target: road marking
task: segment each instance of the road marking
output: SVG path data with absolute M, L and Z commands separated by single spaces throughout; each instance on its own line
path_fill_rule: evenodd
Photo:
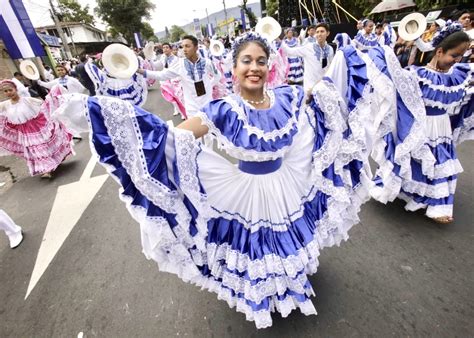
M 25 299 L 25 301 L 38 282 L 82 215 L 95 196 L 107 179 L 109 175 L 102 175 L 90 178 L 97 161 L 94 155 L 89 161 L 79 181 L 65 185 L 59 186 L 42 241 L 28 287 Z

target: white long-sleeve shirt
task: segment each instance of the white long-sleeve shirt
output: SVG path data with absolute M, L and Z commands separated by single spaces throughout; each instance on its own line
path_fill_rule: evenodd
M 15 83 L 19 97 L 29 97 L 31 96 L 29 92 L 27 87 L 24 84 L 14 77 L 10 80 Z
M 290 48 L 286 44 L 282 44 L 282 48 L 284 49 L 285 53 L 292 57 L 302 57 L 304 61 L 304 73 L 303 84 L 305 92 L 311 90 L 317 82 L 318 82 L 322 79 L 327 68 L 330 64 L 334 56 L 334 51 L 326 42 L 325 46 L 329 46 L 327 56 L 326 54 L 327 64 L 323 69 L 322 64 L 323 55 L 322 51 L 318 57 L 315 49 L 319 47 L 312 43 L 308 43 L 302 46 Z
M 201 110 L 206 104 L 212 100 L 212 90 L 214 85 L 220 80 L 220 76 L 210 60 L 206 59 L 200 58 L 193 64 L 188 59 L 180 58 L 177 62 L 173 63 L 170 67 L 162 71 L 150 71 L 146 70 L 144 74 L 145 78 L 149 78 L 162 81 L 176 78 L 180 78 L 183 90 L 184 99 L 186 112 L 188 116 L 192 116 Z M 206 93 L 201 96 L 197 96 L 194 83 L 202 80 L 203 81 Z
M 56 85 L 60 85 L 64 87 L 63 82 L 67 88 L 66 88 L 69 93 L 86 93 L 87 91 L 86 89 L 76 78 L 68 76 L 65 76 L 63 80 L 59 78 L 54 79 L 53 81 L 46 82 L 39 80 L 38 79 L 38 84 L 39 84 L 44 87 L 50 89 Z

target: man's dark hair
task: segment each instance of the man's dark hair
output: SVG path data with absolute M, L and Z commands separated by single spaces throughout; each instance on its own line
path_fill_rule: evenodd
M 318 28 L 323 27 L 328 33 L 330 30 L 329 25 L 325 23 L 318 23 L 315 28 L 317 29 Z
M 167 46 L 171 49 L 171 44 L 167 42 L 163 42 L 165 43 L 162 43 L 162 47 Z
M 182 37 L 182 40 L 188 40 L 192 41 L 193 44 L 196 48 L 198 45 L 198 41 L 196 37 L 191 35 L 186 35 Z
M 87 60 L 87 56 L 85 54 L 81 54 L 79 57 L 80 62 L 85 63 Z
M 14 72 L 13 76 L 14 74 L 14 77 L 21 76 L 23 75 L 19 72 Z

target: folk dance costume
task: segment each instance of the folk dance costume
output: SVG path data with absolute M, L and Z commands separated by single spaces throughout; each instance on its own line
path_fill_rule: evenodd
M 182 120 L 187 118 L 181 81 L 178 77 L 170 80 L 160 81 L 160 88 L 162 95 L 164 99 L 172 104 L 174 108 L 174 115 L 181 115 Z M 169 68 L 178 62 L 178 57 L 172 54 L 168 55 L 162 54 L 160 58 L 154 65 L 156 70 L 161 70 Z
M 364 31 L 359 31 L 359 33 L 357 34 L 353 40 L 353 44 L 360 50 L 364 52 L 366 52 L 371 49 L 375 47 L 379 46 L 378 40 L 377 36 L 373 33 L 368 34 Z
M 70 93 L 86 93 L 87 89 L 80 83 L 80 81 L 73 77 L 66 75 L 67 76 L 57 78 L 51 81 L 47 82 L 45 82 L 41 80 L 37 80 L 38 84 L 48 89 L 52 89 L 55 86 L 60 86 L 67 90 Z
M 464 140 L 474 139 L 473 95 L 474 89 L 472 85 L 474 68 L 473 64 L 457 64 L 447 73 L 440 73 L 426 67 L 417 67 L 413 66 L 410 70 L 417 78 L 426 109 L 426 124 L 424 130 L 425 137 L 422 146 L 411 154 L 409 161 L 409 171 L 405 173 L 399 171 L 397 165 L 387 174 L 380 170 L 376 180 L 378 184 L 374 197 L 383 202 L 392 200 L 397 196 L 407 202 L 406 209 L 412 211 L 426 208 L 426 215 L 431 218 L 446 217 L 452 217 L 453 211 L 454 196 L 458 174 L 463 170 L 456 154 L 456 146 Z M 399 146 L 390 141 L 390 149 L 385 150 L 387 161 L 393 162 L 392 152 L 398 152 Z M 394 186 L 393 181 L 400 182 Z
M 14 248 L 18 247 L 21 243 L 23 239 L 22 229 L 20 226 L 16 225 L 14 221 L 10 218 L 6 212 L 0 209 L 0 230 L 3 230 L 9 239 L 10 248 Z
M 88 75 L 94 84 L 96 89 L 96 95 L 102 95 L 116 97 L 129 102 L 134 105 L 141 106 L 146 102 L 148 91 L 148 85 L 145 78 L 139 74 L 135 74 L 129 79 L 118 79 L 110 76 L 106 70 L 102 70 L 92 63 L 86 63 L 85 68 Z
M 31 97 L 31 95 L 29 92 L 28 88 L 20 81 L 14 77 L 11 80 L 16 86 L 18 93 L 19 96 L 22 97 Z
M 45 101 L 29 97 L 20 97 L 19 101 L 14 103 L 9 100 L 0 102 L 0 152 L 4 155 L 14 155 L 22 158 L 26 160 L 30 175 L 46 174 L 55 170 L 64 160 L 69 155 L 73 153 L 71 141 L 72 136 L 61 122 L 51 118 L 51 114 L 58 107 L 54 103 L 60 92 L 55 92 L 54 87 Z
M 384 30 L 382 34 L 383 38 L 383 40 L 379 41 L 379 44 L 388 46 L 393 49 L 395 46 L 397 39 L 397 35 L 395 31 L 391 25 L 387 24 L 384 28 Z
M 267 88 L 274 88 L 284 84 L 287 82 L 287 77 L 289 70 L 289 65 L 288 60 L 282 48 L 276 50 L 272 48 L 269 60 L 269 72 L 267 80 Z
M 288 78 L 288 83 L 299 83 L 303 82 L 304 72 L 303 65 L 303 61 L 301 57 L 289 55 L 288 58 L 289 67 Z M 298 38 L 294 37 L 290 39 L 284 39 L 281 45 L 285 45 L 290 48 L 298 47 Z
M 185 110 L 188 117 L 194 116 L 202 107 L 212 100 L 213 86 L 220 81 L 220 76 L 210 60 L 202 58 L 200 58 L 194 63 L 185 58 L 180 58 L 177 62 L 168 68 L 162 71 L 145 71 L 144 78 L 150 78 L 162 81 L 178 78 L 181 80 L 183 90 Z
M 352 40 L 348 34 L 346 33 L 337 33 L 333 41 L 333 42 L 336 46 L 336 50 L 338 50 L 349 45 L 351 45 L 352 41 Z
M 305 66 L 304 77 L 304 89 L 306 92 L 311 90 L 317 82 L 318 82 L 322 79 L 324 74 L 331 62 L 334 56 L 334 52 L 331 46 L 327 43 L 323 46 L 321 46 L 317 43 L 309 43 L 302 46 L 290 48 L 285 45 L 281 47 L 289 57 L 298 57 L 302 58 Z M 291 71 L 291 63 L 290 65 L 290 73 Z
M 107 97 L 84 97 L 91 137 L 91 145 L 110 174 L 122 185 L 121 196 L 131 214 L 140 223 L 144 255 L 158 262 L 160 270 L 176 274 L 182 279 L 215 293 L 260 328 L 272 326 L 271 312 L 278 311 L 285 317 L 297 307 L 306 315 L 317 313 L 309 297 L 315 294 L 306 275 L 316 273 L 320 249 L 336 245 L 348 238 L 347 232 L 358 220 L 357 216 L 361 203 L 367 199 L 368 192 L 364 182 L 369 182 L 366 157 L 346 157 L 344 147 L 362 155 L 361 145 L 352 139 L 342 140 L 348 129 L 345 120 L 334 107 L 339 105 L 338 99 L 326 100 L 334 94 L 326 89 L 313 92 L 317 98 L 305 109 L 302 87 L 283 86 L 268 91 L 272 101 L 270 109 L 254 109 L 236 95 L 212 101 L 197 114 L 209 129 L 209 133 L 228 154 L 239 161 L 238 167 L 194 138 L 192 132 L 170 127 L 154 115 L 123 101 Z

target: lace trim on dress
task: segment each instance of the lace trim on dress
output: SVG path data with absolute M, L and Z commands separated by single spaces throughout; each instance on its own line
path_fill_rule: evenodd
M 191 219 L 189 212 L 184 204 L 178 191 L 172 191 L 162 183 L 150 176 L 147 167 L 145 156 L 143 152 L 143 142 L 138 123 L 135 116 L 133 106 L 129 103 L 118 99 L 98 96 L 97 99 L 100 106 L 104 122 L 118 158 L 130 177 L 137 189 L 154 204 L 169 213 L 176 214 L 177 219 L 177 223 L 183 226 L 189 226 Z M 88 115 L 89 125 L 90 119 Z
M 198 112 L 195 116 L 200 118 L 202 124 L 208 127 L 209 131 L 208 135 L 211 135 L 216 141 L 218 148 L 225 151 L 230 156 L 245 161 L 255 161 L 260 162 L 274 160 L 283 157 L 286 152 L 290 149 L 291 143 L 273 152 L 258 151 L 251 149 L 246 149 L 236 146 L 221 133 L 220 129 L 216 127 L 211 119 L 203 112 Z M 303 114 L 301 114 L 298 123 L 301 123 Z
M 243 122 L 243 127 L 248 131 L 249 135 L 255 135 L 259 138 L 268 141 L 272 140 L 273 141 L 286 135 L 295 128 L 295 126 L 298 122 L 298 113 L 297 115 L 298 107 L 298 96 L 299 90 L 297 86 L 293 86 L 292 91 L 293 97 L 291 103 L 291 116 L 288 120 L 285 126 L 277 130 L 274 130 L 270 132 L 266 132 L 257 127 L 250 125 L 247 115 L 244 110 L 242 106 L 231 96 L 227 96 L 224 101 L 231 105 L 232 109 L 237 115 L 238 119 Z M 272 89 L 267 92 L 274 97 L 274 93 Z

